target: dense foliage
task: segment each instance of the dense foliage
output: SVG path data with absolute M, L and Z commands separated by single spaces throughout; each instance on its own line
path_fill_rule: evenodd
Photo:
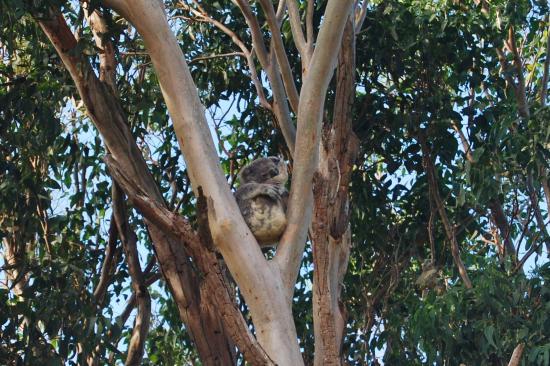
M 351 365 L 381 362 L 390 365 L 436 364 L 441 365 L 506 365 L 518 343 L 526 343 L 523 365 L 550 365 L 550 264 L 548 260 L 550 191 L 546 192 L 550 155 L 550 113 L 543 83 L 550 26 L 546 1 L 492 1 L 488 7 L 460 1 L 390 0 L 372 2 L 356 44 L 357 92 L 354 108 L 354 129 L 362 144 L 351 184 L 353 250 L 343 290 L 348 319 L 343 351 Z M 0 237 L 3 242 L 0 282 L 0 364 L 75 364 L 93 349 L 106 365 L 123 362 L 132 325 L 125 305 L 131 294 L 126 266 L 119 246 L 110 284 L 104 296 L 95 296 L 106 249 L 112 244 L 111 180 L 102 159 L 106 153 L 101 140 L 86 115 L 79 96 L 55 52 L 34 19 L 51 3 L 0 0 Z M 166 2 L 167 12 L 194 76 L 229 183 L 233 185 L 240 167 L 256 156 L 285 152 L 272 115 L 260 107 L 245 59 L 236 54 L 231 38 L 189 12 L 186 2 Z M 115 14 L 109 14 L 110 35 L 116 46 L 118 97 L 122 100 L 135 138 L 171 209 L 193 219 L 195 208 L 183 161 L 150 61 L 135 30 Z M 153 320 L 146 346 L 145 364 L 190 364 L 197 356 L 161 280 L 153 284 Z M 294 314 L 306 361 L 314 357 L 311 306 L 311 249 L 307 249 L 295 295 Z M 79 37 L 79 45 L 98 67 L 98 54 L 79 3 L 63 3 L 64 14 Z M 235 32 L 247 45 L 251 41 L 244 21 L 236 7 L 209 1 L 203 9 Z M 140 216 L 132 210 L 131 223 L 138 235 L 141 260 L 149 279 L 158 273 L 149 237 Z M 435 195 L 441 198 L 473 287 L 468 289 L 459 275 Z M 300 70 L 287 19 L 281 26 L 293 69 Z M 522 60 L 520 78 L 512 51 L 502 47 L 510 38 L 510 29 Z M 520 79 L 524 82 L 528 116 L 521 105 Z M 319 1 L 314 24 L 320 24 L 323 1 Z M 17 288 L 2 286 L 15 278 L 23 285 Z M 326 107 L 329 116 L 335 93 L 331 90 Z M 434 167 L 435 187 L 429 178 L 430 165 Z

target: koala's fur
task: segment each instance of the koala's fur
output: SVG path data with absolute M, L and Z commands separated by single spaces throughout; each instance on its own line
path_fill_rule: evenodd
M 267 246 L 276 244 L 287 226 L 286 209 L 288 194 L 285 186 L 288 176 L 286 163 L 280 157 L 268 157 L 254 160 L 242 170 L 239 176 L 240 186 L 234 194 L 245 221 L 261 246 Z

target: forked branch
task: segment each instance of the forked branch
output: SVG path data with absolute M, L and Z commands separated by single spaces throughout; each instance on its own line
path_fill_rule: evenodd
M 193 190 L 197 197 L 200 186 L 209 202 L 208 210 L 210 229 L 215 245 L 223 256 L 249 307 L 257 333 L 258 341 L 274 361 L 280 364 L 299 365 L 303 363 L 297 341 L 296 332 L 290 305 L 286 300 L 279 269 L 275 266 L 267 262 L 243 218 L 221 169 L 219 161 L 204 113 L 204 108 L 199 99 L 198 92 L 178 43 L 169 25 L 162 4 L 155 0 L 105 1 L 106 5 L 116 5 L 116 11 L 132 23 L 143 38 L 157 75 L 163 95 L 173 122 L 176 135 L 185 160 Z M 282 348 L 288 352 L 279 352 Z
M 335 68 L 344 28 L 353 4 L 352 0 L 330 0 L 327 5 L 324 18 L 310 65 L 310 71 L 306 74 L 301 91 L 298 115 L 298 125 L 292 182 L 289 203 L 287 228 L 279 244 L 275 259 L 283 277 L 283 283 L 287 292 L 288 302 L 292 297 L 293 289 L 297 278 L 309 226 L 311 222 L 313 196 L 312 191 L 312 179 L 317 166 L 319 145 L 321 134 L 322 118 L 326 93 Z
M 117 161 L 111 156 L 106 156 L 105 160 L 109 167 L 110 173 L 127 194 L 130 201 L 140 212 L 145 218 L 167 233 L 174 236 L 179 237 L 195 260 L 202 274 L 207 292 L 211 298 L 215 301 L 217 310 L 221 313 L 224 326 L 239 349 L 244 355 L 246 360 L 254 364 L 270 365 L 274 363 L 261 347 L 250 331 L 246 322 L 233 300 L 230 296 L 221 270 L 213 248 L 205 248 L 202 244 L 205 240 L 200 240 L 196 233 L 187 230 L 182 217 L 172 212 L 154 200 L 146 193 L 134 185 L 125 174 Z

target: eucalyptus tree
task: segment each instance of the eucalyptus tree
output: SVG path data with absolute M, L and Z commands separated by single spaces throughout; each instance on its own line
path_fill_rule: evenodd
M 136 247 L 137 237 L 128 222 L 121 187 L 131 203 L 143 214 L 160 269 L 202 361 L 207 364 L 234 363 L 233 343 L 252 363 L 302 364 L 302 360 L 291 310 L 293 293 L 313 209 L 312 180 L 317 167 L 324 99 L 335 66 L 344 28 L 347 23 L 348 45 L 352 45 L 356 17 L 360 21 L 365 8 L 348 0 L 327 2 L 324 19 L 317 35 L 313 34 L 313 2 L 307 12 L 307 35 L 302 28 L 297 4 L 289 2 L 288 11 L 295 34 L 301 36 L 299 44 L 303 64 L 301 76 L 303 83 L 299 94 L 287 57 L 279 29 L 287 8 L 285 2 L 280 2 L 277 12 L 269 1 L 260 3 L 271 31 L 271 48 L 267 50 L 259 21 L 250 5 L 243 1 L 235 2 L 250 28 L 253 46 L 245 47 L 250 70 L 255 69 L 252 53 L 256 56 L 266 73 L 274 97 L 268 102 L 258 76 L 253 77 L 262 104 L 273 113 L 286 141 L 286 151 L 293 160 L 293 172 L 288 211 L 288 225 L 273 258 L 267 261 L 242 218 L 220 166 L 218 155 L 210 135 L 203 107 L 183 54 L 168 20 L 163 4 L 151 1 L 135 2 L 114 1 L 101 3 L 106 9 L 112 8 L 133 26 L 143 40 L 145 51 L 153 64 L 185 163 L 190 184 L 201 207 L 198 232 L 193 228 L 188 220 L 169 210 L 130 129 L 122 100 L 117 97 L 115 47 L 108 37 L 109 25 L 93 3 L 82 3 L 82 17 L 86 19 L 100 52 L 99 61 L 100 73 L 96 74 L 86 54 L 78 46 L 77 34 L 73 33 L 59 5 L 43 3 L 29 11 L 52 43 L 75 85 L 88 116 L 99 132 L 108 152 L 105 159 L 116 182 L 112 189 L 113 221 L 124 251 L 138 310 L 133 333 L 129 343 L 126 364 L 140 363 L 150 319 L 150 301 Z M 339 276 L 331 276 L 327 266 L 321 274 L 323 295 L 315 301 L 322 310 L 320 317 L 324 323 L 317 333 L 319 340 L 317 362 L 338 363 L 343 326 L 337 303 L 338 293 L 329 292 L 329 285 L 338 286 Z M 223 257 L 246 302 L 254 324 L 255 338 L 235 305 L 212 246 L 212 242 Z M 342 123 L 349 125 L 349 98 L 341 113 Z M 316 235 L 323 235 L 328 246 L 327 226 L 318 225 Z M 95 362 L 93 352 L 86 357 L 90 363 Z M 345 258 L 349 252 L 349 244 L 342 249 Z M 340 239 L 349 226 L 344 222 Z M 291 118 L 291 107 L 296 118 L 296 127 Z M 350 161 L 341 168 L 349 170 Z M 345 90 L 348 98 L 354 90 Z M 203 9 L 195 3 L 199 13 Z

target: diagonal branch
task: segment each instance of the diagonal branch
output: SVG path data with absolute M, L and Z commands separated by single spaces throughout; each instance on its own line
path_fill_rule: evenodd
M 499 230 L 500 234 L 504 241 L 505 254 L 510 256 L 514 262 L 517 261 L 515 252 L 515 248 L 512 242 L 511 237 L 511 231 L 510 226 L 507 220 L 501 203 L 495 198 L 489 202 L 489 207 L 495 223 Z
M 369 0 L 363 0 L 363 1 L 360 7 L 358 4 L 359 0 L 357 0 L 355 16 L 355 21 L 354 19 L 355 27 L 355 33 L 358 33 L 361 29 L 363 24 L 366 17 L 367 7 L 369 3 Z
M 525 346 L 525 343 L 519 343 L 515 348 L 508 364 L 508 366 L 519 366 L 521 362 L 522 357 Z
M 515 249 L 511 239 L 511 233 L 510 226 L 506 219 L 502 205 L 497 199 L 493 199 L 489 204 L 494 221 L 495 222 L 504 241 L 505 250 L 505 254 L 511 256 L 514 261 L 517 259 L 515 255 Z M 473 158 L 471 146 L 469 142 L 461 129 L 454 121 L 452 124 L 453 129 L 457 132 L 461 141 L 466 158 L 471 164 L 475 163 Z
M 256 68 L 253 57 L 253 52 L 249 50 L 235 32 L 230 29 L 222 23 L 213 18 L 207 14 L 197 1 L 193 3 L 197 6 L 197 10 L 181 2 L 182 6 L 201 19 L 215 26 L 228 36 L 229 36 L 232 40 L 242 52 L 247 61 L 248 67 L 250 71 L 250 77 L 255 87 L 261 105 L 268 110 L 273 110 L 265 95 L 262 84 L 256 70 Z
M 96 302 L 100 304 L 102 303 L 108 287 L 111 281 L 119 255 L 116 245 L 117 241 L 117 230 L 114 218 L 112 214 L 110 223 L 108 241 L 106 246 L 104 259 L 101 266 L 100 277 L 99 281 L 94 290 L 93 295 Z
M 512 77 L 509 64 L 504 53 L 500 48 L 496 47 L 496 52 L 499 60 L 501 72 L 502 72 L 506 81 L 507 86 L 513 89 L 514 92 L 517 96 L 517 87 Z
M 88 3 L 83 3 L 84 13 L 90 24 L 96 45 L 102 51 L 99 53 L 100 65 L 100 73 L 99 78 L 109 86 L 114 94 L 116 94 L 116 80 L 115 75 L 116 63 L 113 43 L 105 37 L 108 33 L 108 28 L 105 20 L 98 10 L 89 15 Z M 102 266 L 100 279 L 94 291 L 94 298 L 100 303 L 102 302 L 111 279 L 117 262 L 120 256 L 119 250 L 116 247 L 118 233 L 115 221 L 114 215 L 111 216 L 108 241 Z M 113 185 L 111 194 L 114 195 L 115 188 Z
M 520 115 L 524 118 L 528 120 L 530 114 L 527 99 L 525 80 L 523 72 L 523 63 L 517 47 L 514 29 L 513 26 L 510 26 L 508 34 L 508 38 L 505 42 L 506 47 L 511 53 L 513 57 L 513 63 L 518 81 L 516 87 L 516 98 Z
M 89 14 L 88 8 L 89 4 L 87 2 L 83 2 L 84 12 L 90 24 L 96 45 L 100 50 L 99 54 L 100 64 L 99 80 L 104 82 L 110 87 L 115 95 L 117 93 L 116 86 L 116 64 L 114 46 L 108 37 L 109 31 L 107 23 L 103 15 L 97 10 Z

